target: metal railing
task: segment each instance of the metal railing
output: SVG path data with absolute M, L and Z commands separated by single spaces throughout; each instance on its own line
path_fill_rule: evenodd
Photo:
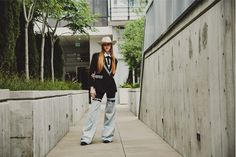
M 137 13 L 137 12 L 140 7 L 132 7 L 126 6 L 128 7 L 110 7 L 109 18 L 110 16 L 110 21 L 123 20 L 128 20 L 137 19 L 139 17 Z

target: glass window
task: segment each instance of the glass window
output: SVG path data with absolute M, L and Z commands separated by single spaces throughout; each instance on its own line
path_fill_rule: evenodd
M 130 0 L 129 2 L 129 6 L 133 7 L 134 5 L 134 0 Z
M 96 22 L 94 22 L 93 26 L 107 26 L 108 24 L 108 1 L 106 0 L 89 0 L 89 2 L 92 13 L 97 15 L 98 16 L 96 20 Z
M 129 0 L 129 6 L 132 7 L 140 7 L 140 1 L 142 0 Z

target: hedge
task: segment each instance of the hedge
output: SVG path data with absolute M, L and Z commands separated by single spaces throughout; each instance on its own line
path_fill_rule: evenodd
M 19 35 L 19 18 L 20 14 L 21 6 L 19 1 L 11 0 L 7 0 L 9 1 L 0 1 L 0 32 L 0 69 L 1 69 L 9 73 L 12 73 L 16 71 L 16 62 L 15 51 L 16 41 Z

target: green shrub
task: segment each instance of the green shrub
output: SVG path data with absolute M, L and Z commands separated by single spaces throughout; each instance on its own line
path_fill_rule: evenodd
M 134 83 L 133 85 L 132 83 L 132 88 L 139 88 L 140 86 L 140 84 L 138 83 Z
M 119 87 L 123 88 L 132 88 L 132 85 L 128 83 L 125 83 Z
M 63 76 L 64 57 L 64 56 L 62 47 L 60 43 L 60 39 L 58 39 L 55 44 L 54 47 L 54 69 L 55 79 L 61 80 Z M 44 56 L 44 78 L 47 79 L 51 79 L 51 60 L 50 62 L 51 56 L 51 49 L 50 36 L 46 34 L 45 39 Z M 41 53 L 41 42 L 42 38 L 41 34 L 36 34 L 36 43 L 38 51 L 39 52 Z M 42 55 L 40 54 L 39 54 L 40 56 Z
M 36 37 L 34 31 L 34 20 L 33 20 L 29 23 L 28 32 L 28 45 L 29 69 L 30 77 L 36 78 L 39 77 L 40 65 L 40 50 L 37 49 L 36 41 Z M 16 50 L 15 48 L 16 59 L 17 73 L 23 75 L 25 72 L 25 23 L 26 23 L 24 15 L 23 8 L 20 15 L 20 34 L 16 42 Z
M 16 60 L 15 51 L 16 41 L 18 37 L 19 33 L 19 18 L 21 7 L 20 2 L 18 1 L 13 0 L 10 0 L 6 1 L 0 1 L 0 50 L 0 68 L 13 74 L 16 70 Z
M 131 84 L 129 83 L 125 83 L 119 87 L 124 88 L 139 88 L 140 86 L 140 84 L 138 83 Z
M 10 75 L 12 76 L 5 75 L 4 77 L 4 75 L 0 73 L 0 89 L 9 89 L 14 91 L 21 90 L 80 90 L 81 88 L 81 83 L 76 83 L 60 81 L 55 81 L 54 83 L 50 81 L 47 80 L 43 82 L 38 81 L 40 80 L 33 79 L 35 80 L 31 79 L 31 80 L 27 82 L 26 80 L 21 77 L 19 77 L 16 75 Z

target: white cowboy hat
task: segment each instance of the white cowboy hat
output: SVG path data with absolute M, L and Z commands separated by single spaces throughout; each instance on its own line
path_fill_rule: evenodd
M 97 43 L 101 45 L 104 43 L 112 43 L 112 45 L 116 44 L 117 41 L 116 40 L 112 41 L 110 37 L 106 36 L 107 37 L 103 37 L 102 40 Z

